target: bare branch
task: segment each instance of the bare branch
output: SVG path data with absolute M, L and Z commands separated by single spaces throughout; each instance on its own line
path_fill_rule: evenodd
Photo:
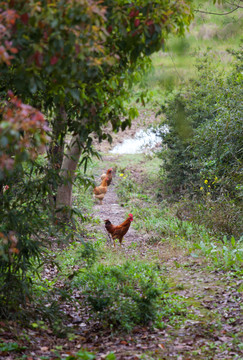
M 206 14 L 215 15 L 221 16 L 230 14 L 239 9 L 239 8 L 243 8 L 242 6 L 238 5 L 237 6 L 234 2 L 233 4 L 228 2 L 226 3 L 230 3 L 228 4 L 236 6 L 234 9 L 227 12 L 223 13 L 210 12 L 197 9 L 197 10 L 194 11 L 197 12 L 198 12 Z
M 237 7 L 242 9 L 243 7 L 243 6 L 239 5 L 240 4 L 236 5 L 235 3 L 232 3 L 228 1 L 226 1 L 226 3 L 232 6 L 237 6 Z M 238 2 L 240 3 L 241 0 Z

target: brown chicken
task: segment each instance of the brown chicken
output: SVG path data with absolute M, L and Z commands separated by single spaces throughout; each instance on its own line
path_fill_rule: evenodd
M 101 176 L 102 181 L 106 176 L 108 179 L 109 179 L 107 183 L 108 185 L 109 186 L 112 180 L 112 168 L 111 168 L 107 170 L 106 175 L 104 172 Z
M 94 195 L 93 195 L 96 199 L 100 200 L 100 204 L 102 205 L 102 200 L 103 200 L 105 195 L 107 191 L 108 182 L 109 180 L 107 176 L 106 178 L 102 180 L 101 185 L 94 188 L 93 191 Z
M 133 215 L 131 214 L 129 214 L 127 219 L 121 224 L 117 226 L 113 225 L 110 221 L 109 219 L 105 220 L 105 225 L 106 229 L 111 236 L 113 240 L 115 247 L 115 239 L 118 239 L 121 245 L 124 235 L 128 232 L 130 225 L 133 220 Z

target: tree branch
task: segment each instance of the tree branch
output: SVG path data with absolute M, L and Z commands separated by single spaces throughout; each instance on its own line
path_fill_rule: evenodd
M 235 9 L 234 7 L 234 9 L 229 11 L 230 12 L 222 13 L 210 12 L 204 11 L 197 9 L 199 10 L 195 10 L 195 12 L 198 12 L 206 14 L 215 15 L 227 15 L 232 13 L 240 8 L 243 8 L 242 6 L 238 5 L 237 4 Z
M 238 4 L 242 1 L 240 0 L 239 0 L 237 6 L 236 3 L 235 2 L 231 3 L 233 2 L 226 1 L 226 3 L 232 6 L 236 6 L 239 8 L 243 8 L 243 6 L 242 6 Z

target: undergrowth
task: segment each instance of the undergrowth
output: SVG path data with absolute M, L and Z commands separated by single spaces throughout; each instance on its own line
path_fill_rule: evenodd
M 232 269 L 240 273 L 243 259 L 242 238 L 237 241 L 234 236 L 228 237 L 225 235 L 216 235 L 203 224 L 199 224 L 195 221 L 187 220 L 182 219 L 177 205 L 173 206 L 165 201 L 157 201 L 156 197 L 146 195 L 147 189 L 143 187 L 142 180 L 138 185 L 135 178 L 131 176 L 127 171 L 119 180 L 117 186 L 117 193 L 122 204 L 128 206 L 134 217 L 133 227 L 140 232 L 149 234 L 149 240 L 151 243 L 162 242 L 167 240 L 174 241 L 176 244 L 188 249 L 194 256 L 204 256 L 212 267 L 219 268 L 226 270 Z M 156 196 L 157 190 L 153 189 Z
M 168 286 L 163 277 L 159 272 L 158 266 L 147 263 L 135 262 L 128 261 L 120 265 L 105 265 L 101 263 L 97 264 L 86 272 L 75 277 L 73 282 L 74 286 L 80 289 L 85 296 L 86 303 L 92 310 L 96 318 L 106 327 L 108 327 L 114 331 L 121 330 L 129 332 L 137 325 L 154 325 L 157 327 L 164 327 L 166 323 L 177 322 L 181 320 L 186 313 L 185 307 L 179 299 L 175 299 L 168 292 Z

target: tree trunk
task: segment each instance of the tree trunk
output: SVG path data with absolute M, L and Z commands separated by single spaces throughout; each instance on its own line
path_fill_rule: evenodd
M 64 155 L 65 139 L 66 130 L 67 116 L 66 112 L 63 106 L 61 104 L 58 110 L 58 114 L 53 121 L 52 126 L 52 136 L 50 144 L 47 151 L 49 163 L 49 167 L 53 172 L 54 177 L 54 173 L 59 174 L 61 169 L 62 164 Z M 51 207 L 55 208 L 57 188 L 56 184 L 58 179 L 53 179 L 53 184 L 50 184 L 52 191 L 49 195 L 49 202 Z
M 65 110 L 63 106 L 60 106 L 58 110 L 58 116 L 54 119 L 53 123 L 53 127 L 52 138 L 48 151 L 49 163 L 51 168 L 53 169 L 60 170 L 62 165 L 64 152 L 64 147 L 65 143 L 64 143 L 66 131 L 67 115 Z
M 77 134 L 71 140 L 64 157 L 62 165 L 60 174 L 64 179 L 64 183 L 58 187 L 57 191 L 56 204 L 56 209 L 61 211 L 57 212 L 59 219 L 65 220 L 69 220 L 72 206 L 72 189 L 75 173 L 81 153 L 81 149 L 79 137 Z

